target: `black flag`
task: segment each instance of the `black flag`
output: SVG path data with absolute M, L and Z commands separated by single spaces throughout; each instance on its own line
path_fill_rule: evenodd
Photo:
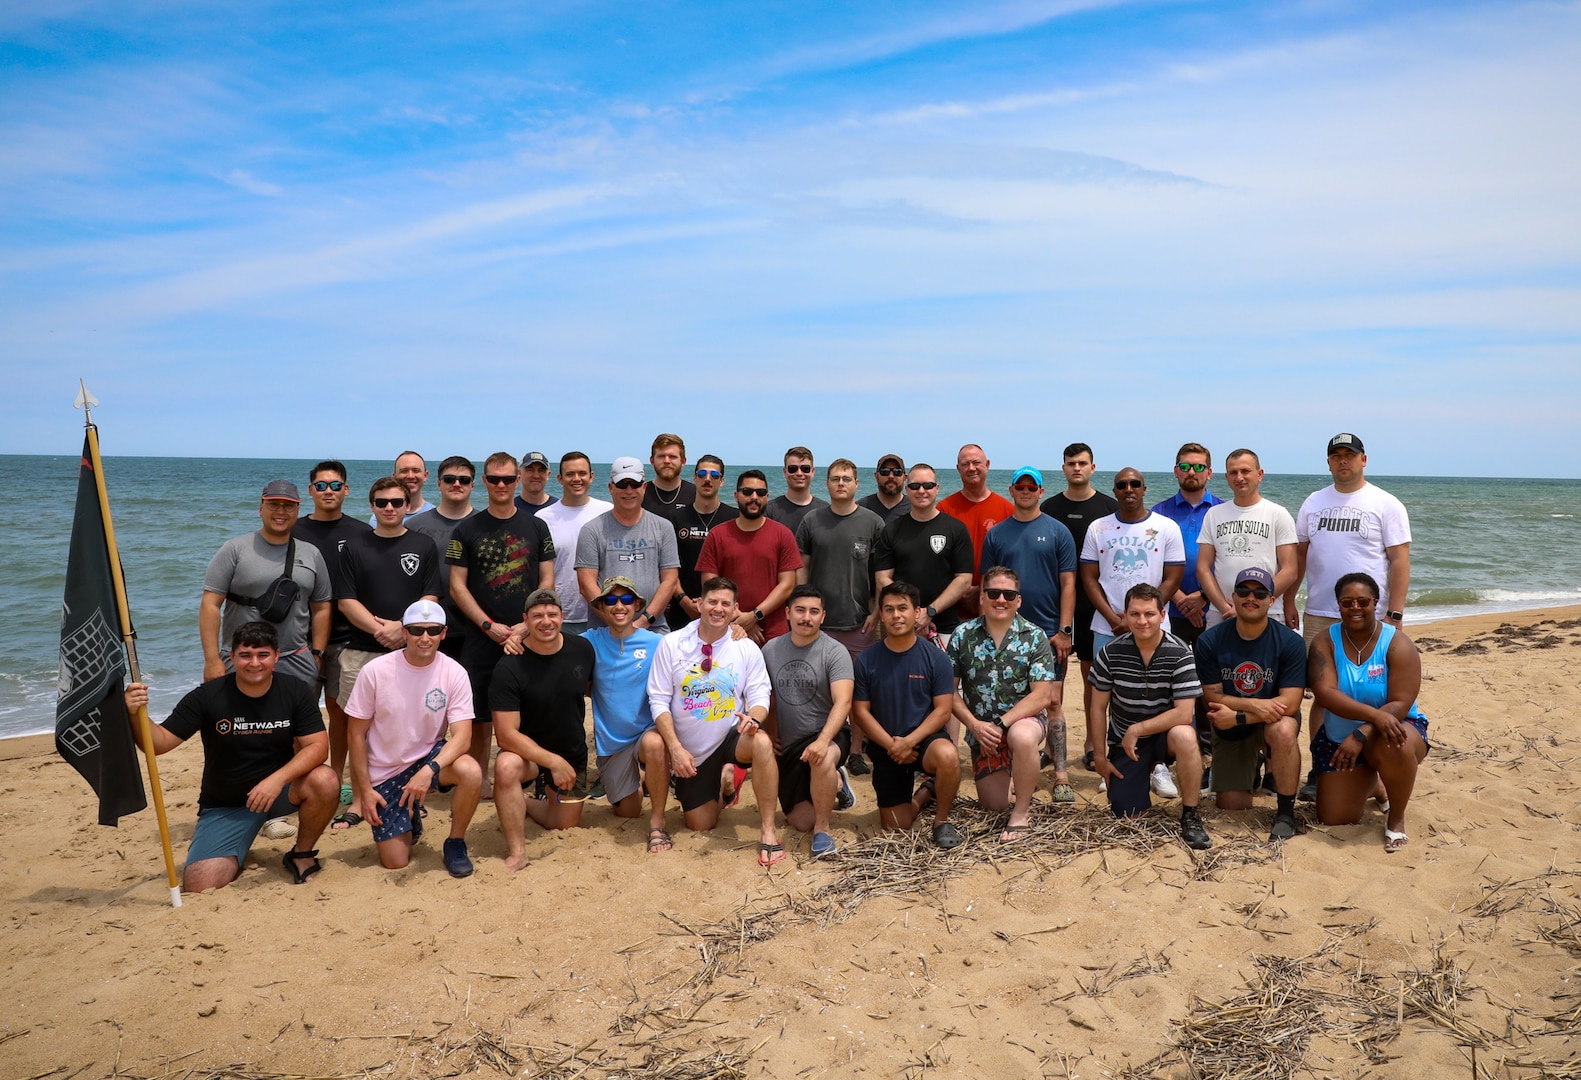
M 85 439 L 68 561 L 61 630 L 59 684 L 56 717 L 56 750 L 88 781 L 99 797 L 99 824 L 116 826 L 120 817 L 146 809 L 147 803 L 131 727 L 123 700 L 126 659 L 104 525 L 89 445 Z

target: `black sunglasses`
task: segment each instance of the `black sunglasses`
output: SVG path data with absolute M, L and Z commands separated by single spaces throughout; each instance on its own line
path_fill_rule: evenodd
M 737 493 L 744 496 L 759 498 L 766 498 L 768 494 L 768 488 L 738 488 Z
M 994 588 L 986 588 L 982 591 L 988 599 L 1013 601 L 1019 597 L 1020 593 L 1018 589 Z
M 907 470 L 902 467 L 881 467 L 876 470 L 877 475 L 889 477 L 898 476 L 904 476 Z
M 1238 598 L 1253 597 L 1258 600 L 1265 600 L 1271 595 L 1270 591 L 1263 586 L 1244 583 L 1234 587 L 1234 593 Z
M 906 486 L 908 490 L 916 491 L 917 490 L 932 490 L 938 487 L 937 482 L 909 482 Z
M 1129 480 L 1116 480 L 1113 486 L 1115 491 L 1120 491 L 1130 489 L 1145 489 L 1146 485 L 1144 480 L 1136 479 Z
M 499 486 L 514 484 L 519 478 L 516 474 L 501 475 L 485 474 L 484 479 L 487 484 Z
M 405 497 L 377 497 L 372 500 L 373 505 L 378 508 L 398 507 L 404 507 L 407 501 Z
M 445 627 L 441 625 L 407 625 L 403 628 L 407 633 L 416 636 L 423 636 L 438 637 L 443 634 Z
M 341 481 L 315 481 L 311 484 L 314 490 L 321 492 L 328 490 L 339 492 L 344 489 L 347 485 Z
M 458 474 L 443 474 L 440 478 L 441 482 L 445 484 L 451 484 L 472 485 L 474 482 L 474 477 L 468 475 Z
M 641 487 L 644 482 L 631 479 L 625 479 L 614 482 L 612 486 L 619 490 L 633 490 Z
M 787 464 L 783 466 L 786 473 L 804 473 L 811 474 L 814 470 L 814 465 L 806 463 L 799 464 Z

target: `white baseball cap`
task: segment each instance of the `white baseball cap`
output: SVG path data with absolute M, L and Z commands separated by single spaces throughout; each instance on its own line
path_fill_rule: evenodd
M 429 624 L 446 625 L 446 620 L 444 610 L 438 603 L 428 600 L 419 600 L 408 606 L 403 615 L 402 620 L 403 626 L 410 625 Z

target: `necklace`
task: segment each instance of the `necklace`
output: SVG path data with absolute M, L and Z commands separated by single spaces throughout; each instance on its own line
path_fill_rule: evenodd
M 658 487 L 656 483 L 652 489 L 655 494 L 655 496 L 662 505 L 669 506 L 673 506 L 682 493 L 683 485 L 678 485 L 670 499 L 665 500 L 663 489 Z
M 1342 631 L 1346 644 L 1356 650 L 1356 666 L 1361 667 L 1364 663 L 1364 651 L 1370 650 L 1373 641 L 1381 631 L 1382 623 L 1376 623 L 1372 633 L 1364 643 L 1362 647 L 1356 647 L 1347 631 Z
M 701 513 L 696 510 L 695 505 L 692 508 L 694 513 L 702 523 L 705 531 L 711 531 L 714 521 L 723 505 L 721 502 L 708 517 L 706 521 L 703 520 Z

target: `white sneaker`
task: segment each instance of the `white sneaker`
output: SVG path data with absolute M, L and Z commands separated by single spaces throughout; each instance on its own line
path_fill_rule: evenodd
M 1160 762 L 1154 768 L 1151 774 L 1150 781 L 1152 791 L 1163 799 L 1174 799 L 1179 797 L 1179 791 L 1166 765 Z

